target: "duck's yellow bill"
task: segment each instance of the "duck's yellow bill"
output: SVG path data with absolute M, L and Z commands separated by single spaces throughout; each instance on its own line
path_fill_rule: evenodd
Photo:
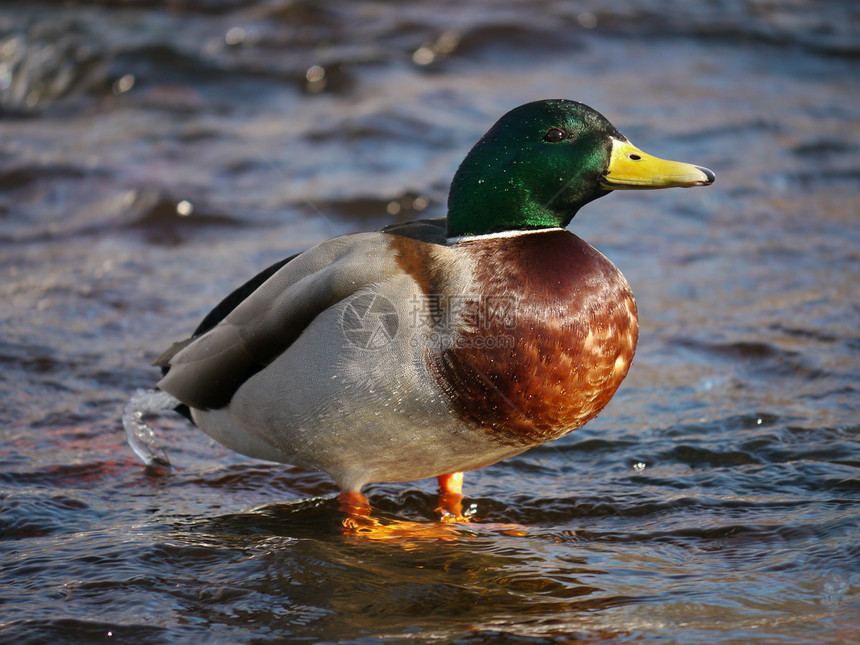
M 665 160 L 646 154 L 630 143 L 613 138 L 613 143 L 609 165 L 601 180 L 602 187 L 609 190 L 620 189 L 657 189 L 662 188 L 703 186 L 713 184 L 716 175 L 709 169 L 685 163 Z

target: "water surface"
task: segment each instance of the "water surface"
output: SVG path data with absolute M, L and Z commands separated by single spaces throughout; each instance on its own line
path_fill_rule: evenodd
M 0 633 L 3 641 L 258 642 L 486 642 L 844 643 L 860 640 L 860 396 L 860 240 L 858 186 L 860 178 L 860 14 L 850 2 L 471 2 L 258 2 L 203 0 L 141 2 L 10 2 L 0 10 Z M 118 415 L 130 393 L 158 379 L 149 362 L 171 342 L 187 335 L 219 298 L 267 264 L 334 235 L 442 213 L 450 177 L 469 147 L 502 113 L 521 103 L 547 97 L 574 98 L 594 106 L 646 152 L 709 166 L 719 177 L 710 189 L 614 194 L 584 209 L 569 227 L 617 263 L 633 286 L 641 313 L 641 344 L 629 376 L 603 415 L 569 437 L 466 477 L 476 522 L 438 538 L 367 541 L 341 535 L 334 487 L 324 476 L 233 455 L 176 416 L 158 422 L 176 469 L 162 473 L 144 470 L 125 443 Z M 373 485 L 366 490 L 381 518 L 434 523 L 435 494 L 431 482 Z

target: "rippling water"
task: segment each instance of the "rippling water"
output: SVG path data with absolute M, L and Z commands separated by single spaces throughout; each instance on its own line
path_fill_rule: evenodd
M 734 1 L 686 2 L 313 2 L 216 0 L 96 2 L 10 2 L 0 8 L 0 611 L 3 642 L 92 641 L 116 637 L 128 642 L 485 642 L 847 643 L 860 641 L 860 396 L 860 124 L 860 10 L 851 2 Z M 595 107 L 648 152 L 711 166 L 719 180 L 707 190 L 615 194 L 586 208 L 570 226 L 622 268 L 638 297 L 642 328 L 639 352 L 627 380 L 601 418 L 563 440 L 467 476 L 467 493 L 477 521 L 437 537 L 371 542 L 341 535 L 334 487 L 324 476 L 238 457 L 173 416 L 159 421 L 176 469 L 169 473 L 145 472 L 124 442 L 118 414 L 129 394 L 156 381 L 150 359 L 190 331 L 221 296 L 268 263 L 337 234 L 442 213 L 448 182 L 464 153 L 497 117 L 517 104 L 544 97 L 575 98 Z M 370 486 L 368 494 L 383 517 L 433 523 L 436 496 L 429 482 Z

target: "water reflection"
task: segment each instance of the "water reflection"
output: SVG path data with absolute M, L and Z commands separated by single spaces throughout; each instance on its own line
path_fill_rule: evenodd
M 171 538 L 179 545 L 159 550 L 159 556 L 179 567 L 186 557 L 193 568 L 217 566 L 215 562 L 201 562 L 192 545 L 205 546 L 205 555 L 228 549 L 227 560 L 241 552 L 244 558 L 230 581 L 206 594 L 206 612 L 236 606 L 236 598 L 254 594 L 270 597 L 271 603 L 259 598 L 255 604 L 262 607 L 253 620 L 264 623 L 284 617 L 281 612 L 288 611 L 295 637 L 306 630 L 353 630 L 355 635 L 372 633 L 380 637 L 409 634 L 439 637 L 455 635 L 465 626 L 492 630 L 497 623 L 521 635 L 565 634 L 573 623 L 595 611 L 638 601 L 635 597 L 617 597 L 595 583 L 604 573 L 568 547 L 576 542 L 574 536 L 552 531 L 529 531 L 530 540 L 508 535 L 506 529 L 488 530 L 484 527 L 454 526 L 446 539 L 417 536 L 397 541 L 368 539 L 342 535 L 335 500 L 310 500 L 295 504 L 269 506 L 246 513 L 222 516 L 206 523 L 194 522 L 176 528 Z M 535 555 L 535 539 L 540 545 L 541 558 Z M 357 589 L 364 600 L 356 607 Z M 384 623 L 387 629 L 379 634 L 378 626 Z

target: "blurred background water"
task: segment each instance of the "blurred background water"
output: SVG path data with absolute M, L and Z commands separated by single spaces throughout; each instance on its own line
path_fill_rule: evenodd
M 6 1 L 0 8 L 0 636 L 2 642 L 318 642 L 715 643 L 843 643 L 860 641 L 860 396 L 860 68 L 860 5 L 849 0 L 431 1 L 148 0 Z M 324 476 L 233 455 L 176 416 L 158 422 L 176 470 L 145 472 L 124 441 L 118 415 L 128 395 L 158 379 L 149 362 L 171 342 L 187 335 L 222 296 L 267 264 L 335 235 L 443 213 L 448 182 L 468 148 L 502 113 L 523 102 L 548 97 L 574 98 L 595 107 L 645 151 L 711 167 L 719 179 L 710 189 L 614 194 L 584 209 L 570 227 L 620 266 L 637 294 L 642 325 L 639 352 L 626 382 L 601 417 L 565 439 L 467 476 L 466 491 L 477 521 L 442 538 L 365 541 L 341 535 L 334 488 Z M 431 482 L 369 486 L 369 498 L 382 517 L 433 523 L 436 496 Z

